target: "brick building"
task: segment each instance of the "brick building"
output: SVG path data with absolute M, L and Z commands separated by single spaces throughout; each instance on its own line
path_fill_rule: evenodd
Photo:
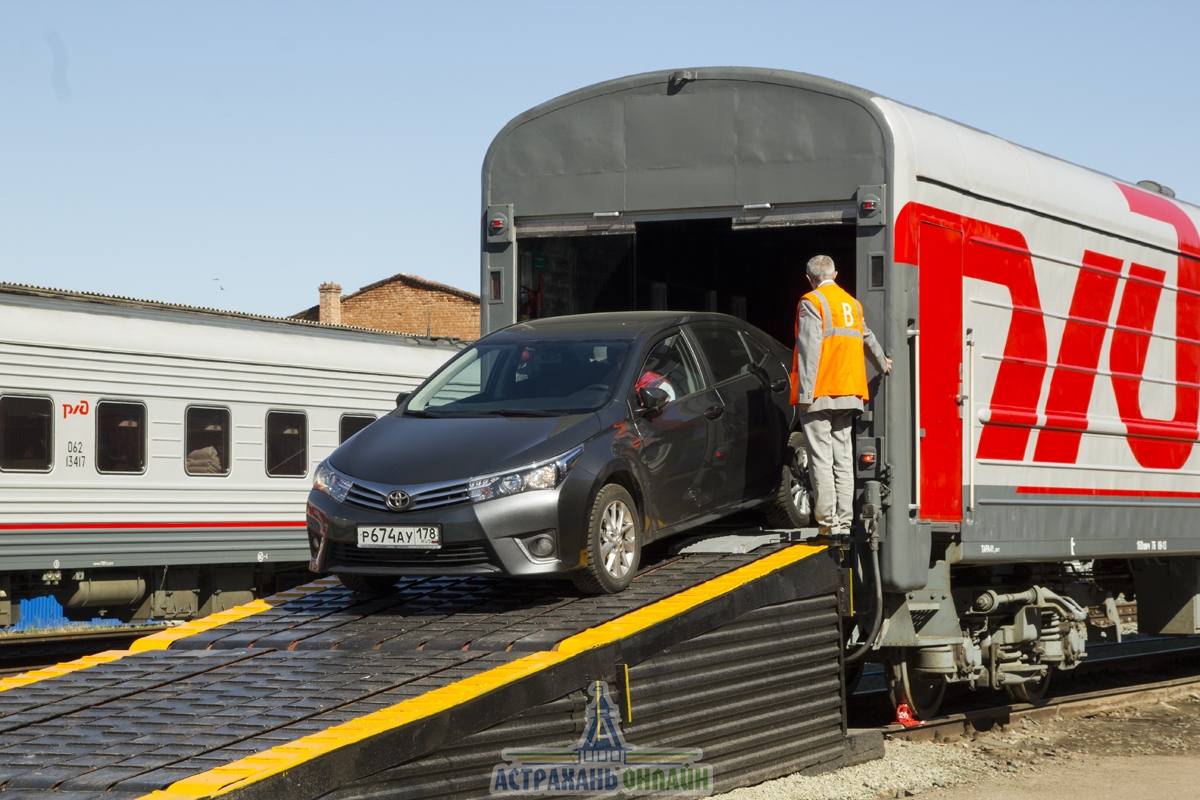
M 474 340 L 480 336 L 480 299 L 478 295 L 440 283 L 401 273 L 361 288 L 356 293 L 341 296 L 341 286 L 330 282 L 319 286 L 320 300 L 318 305 L 294 315 L 297 319 L 378 329 L 411 334 Z

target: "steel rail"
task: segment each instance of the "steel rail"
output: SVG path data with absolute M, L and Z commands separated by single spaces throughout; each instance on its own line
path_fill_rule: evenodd
M 173 626 L 163 625 L 138 625 L 140 626 L 95 628 L 86 630 L 73 630 L 50 633 L 11 633 L 0 636 L 0 651 L 24 645 L 49 642 L 86 641 L 109 638 L 131 638 L 168 629 Z
M 1051 717 L 1069 718 L 1082 716 L 1112 707 L 1136 702 L 1161 701 L 1200 690 L 1200 676 L 1194 676 L 1049 698 L 1037 704 L 1016 703 L 939 717 L 924 722 L 919 726 L 906 728 L 898 724 L 883 725 L 880 730 L 891 737 L 917 741 L 928 741 L 989 730 L 997 726 L 1005 726 L 1018 719 L 1024 718 L 1037 719 Z

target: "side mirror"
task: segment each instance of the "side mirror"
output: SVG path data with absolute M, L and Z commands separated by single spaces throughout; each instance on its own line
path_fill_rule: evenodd
M 638 390 L 638 396 L 642 407 L 641 412 L 645 415 L 659 411 L 670 401 L 670 397 L 666 391 L 657 387 L 646 386 Z
M 396 406 L 399 407 L 411 394 L 411 392 L 404 391 L 397 394 L 396 399 Z

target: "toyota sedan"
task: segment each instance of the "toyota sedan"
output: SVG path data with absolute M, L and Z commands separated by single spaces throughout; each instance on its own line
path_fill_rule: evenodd
M 788 400 L 790 351 L 759 330 L 734 317 L 712 313 L 630 312 L 559 317 L 513 325 L 476 341 L 401 401 L 396 409 L 347 441 L 319 466 L 306 511 L 314 571 L 335 573 L 348 588 L 364 592 L 385 592 L 400 575 L 485 574 L 570 577 L 585 593 L 619 592 L 633 580 L 643 545 L 747 508 L 762 506 L 777 524 L 803 525 L 809 504 L 795 469 L 797 415 Z

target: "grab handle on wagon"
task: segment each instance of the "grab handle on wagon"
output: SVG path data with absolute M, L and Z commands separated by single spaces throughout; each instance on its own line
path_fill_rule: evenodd
M 967 396 L 967 408 L 964 421 L 967 435 L 967 451 L 969 459 L 968 468 L 968 483 L 969 487 L 968 510 L 973 512 L 975 508 L 975 404 L 974 399 L 975 389 L 974 351 L 975 345 L 973 329 L 968 328 L 966 332 L 967 368 L 968 373 Z
M 921 400 L 920 389 L 920 329 L 909 328 L 906 332 L 908 338 L 913 340 L 913 391 L 914 459 L 914 502 L 909 505 L 909 509 L 919 511 L 921 504 L 921 441 L 922 435 L 920 415 Z

